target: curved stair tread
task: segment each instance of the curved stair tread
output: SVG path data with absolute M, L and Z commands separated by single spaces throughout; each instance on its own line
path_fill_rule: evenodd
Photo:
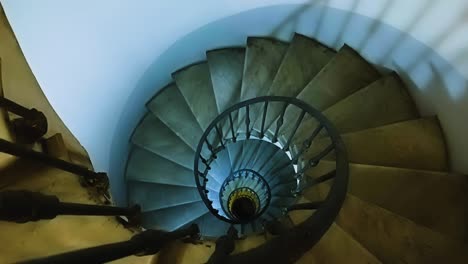
M 245 142 L 244 140 L 244 145 L 242 151 L 242 158 L 240 164 L 240 168 L 242 168 L 251 169 L 253 166 L 253 162 L 252 162 L 260 148 L 262 141 L 260 140 L 246 140 Z
M 209 212 L 208 212 L 193 222 L 198 224 L 200 229 L 200 234 L 205 237 L 208 238 L 218 238 L 218 237 L 226 234 L 230 226 L 230 224 L 219 219 Z
M 406 87 L 395 72 L 385 76 L 362 89 L 345 98 L 329 108 L 326 109 L 323 113 L 334 125 L 340 133 L 347 133 L 381 126 L 407 120 L 419 118 L 419 114 L 413 101 L 407 91 Z
M 189 169 L 193 169 L 193 161 L 195 152 L 168 127 L 152 113 L 148 112 L 136 129 L 131 138 L 132 143 L 140 147 L 148 150 L 156 154 L 172 161 Z
M 381 126 L 404 121 L 419 118 L 419 114 L 415 106 L 404 85 L 396 73 L 394 72 L 383 77 L 362 89 L 359 90 L 326 109 L 323 113 L 340 133 L 348 133 Z M 310 119 L 302 123 L 297 132 L 297 139 L 305 139 L 310 133 L 319 123 L 314 119 Z
M 234 171 L 238 170 L 241 159 L 243 145 L 242 141 L 238 141 L 235 143 L 229 144 L 226 148 L 229 154 L 230 161 L 233 172 Z
M 143 226 L 150 228 L 168 231 L 173 231 L 182 227 L 208 212 L 206 205 L 202 201 L 198 201 L 200 202 L 189 203 L 177 206 L 151 211 L 144 212 L 141 217 Z
M 364 201 L 370 202 L 421 225 L 461 241 L 465 241 L 468 234 L 466 224 L 468 220 L 468 209 L 465 203 L 468 199 L 468 176 L 443 172 L 398 168 L 350 163 L 349 168 L 349 177 L 348 192 Z M 308 177 L 315 178 L 333 170 L 335 166 L 334 162 L 324 161 L 319 164 L 317 168 L 306 173 Z
M 379 79 L 380 75 L 377 70 L 348 45 L 344 45 L 330 61 L 312 80 L 298 95 L 297 98 L 308 103 L 319 110 L 324 110 L 347 96 Z
M 203 131 L 205 130 L 214 119 L 218 116 L 218 112 L 216 104 L 209 69 L 207 61 L 195 64 L 193 64 L 175 72 L 172 76 L 191 111 L 195 117 Z
M 141 207 L 143 212 L 159 209 L 200 201 L 201 199 L 197 188 L 169 185 L 158 184 L 128 180 L 128 190 L 129 204 L 139 204 Z
M 407 219 L 375 205 L 365 202 L 354 196 L 348 194 L 343 206 L 337 218 L 336 222 L 353 237 L 371 252 L 379 259 L 385 263 L 468 263 L 468 249 L 466 245 L 425 227 L 418 225 Z
M 271 85 L 286 52 L 288 47 L 287 43 L 272 38 L 254 37 L 248 37 L 247 41 L 244 70 L 242 79 L 241 94 L 241 101 L 243 101 L 257 97 L 267 95 Z M 251 108 L 252 114 L 260 111 L 259 104 Z M 243 124 L 243 120 L 245 119 L 245 113 L 239 115 L 239 124 Z M 243 127 L 240 128 L 245 130 Z
M 341 135 L 347 150 L 349 162 L 364 164 L 427 170 L 448 171 L 448 160 L 443 133 L 436 117 L 427 117 L 419 119 L 401 122 L 351 133 Z M 314 156 L 318 151 L 325 148 L 328 143 L 324 138 L 313 142 L 311 147 L 306 155 L 307 158 Z M 333 159 L 333 155 L 329 155 L 326 159 Z
M 307 252 L 299 259 L 297 263 L 341 263 L 364 263 L 373 264 L 382 263 L 371 253 L 357 241 L 336 224 L 332 224 L 329 229 L 316 245 L 311 250 Z
M 304 88 L 297 96 L 297 98 L 307 103 L 316 109 L 322 111 L 350 95 L 360 89 L 363 88 L 377 80 L 381 77 L 377 70 L 348 45 L 344 45 L 338 52 Z M 299 114 L 299 110 L 295 108 L 289 108 L 285 114 L 285 120 L 294 120 Z
M 240 95 L 243 72 L 244 68 L 245 52 L 245 48 L 222 48 L 224 49 L 211 50 L 206 53 L 213 89 L 218 111 L 220 114 L 229 107 L 239 102 L 240 100 Z
M 161 90 L 147 105 L 151 112 L 155 114 L 161 121 L 194 150 L 195 150 L 203 133 L 203 131 L 185 100 L 182 94 L 173 82 Z
M 297 33 L 295 33 L 277 72 L 267 95 L 282 96 L 287 96 L 296 97 L 302 90 L 320 71 L 332 58 L 336 52 L 313 39 Z M 272 107 L 268 110 L 268 114 L 266 120 L 267 127 L 278 117 L 281 111 L 281 107 Z
M 260 173 L 268 168 L 268 164 L 273 162 L 273 159 L 278 152 L 281 152 L 281 149 L 276 146 L 275 145 L 265 141 L 260 142 L 261 146 L 258 148 L 262 151 L 257 151 L 257 153 L 254 159 L 252 169 L 258 172 L 261 176 L 265 178 L 267 176 Z
M 288 45 L 281 41 L 270 38 L 252 37 L 248 37 L 245 58 L 245 64 L 242 81 L 241 92 L 241 101 L 253 98 L 267 94 L 287 49 Z
M 162 184 L 193 187 L 196 187 L 193 170 L 188 169 L 171 161 L 139 147 L 134 147 L 129 156 L 126 175 L 128 180 L 135 180 Z

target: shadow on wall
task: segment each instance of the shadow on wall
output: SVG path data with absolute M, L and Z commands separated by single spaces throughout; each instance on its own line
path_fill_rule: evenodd
M 244 12 L 209 24 L 180 39 L 158 58 L 153 63 L 143 75 L 128 100 L 118 124 L 113 140 L 110 164 L 110 171 L 113 195 L 118 204 L 126 204 L 125 186 L 123 174 L 129 149 L 129 140 L 133 130 L 146 111 L 145 104 L 157 91 L 171 81 L 171 73 L 189 64 L 206 59 L 205 52 L 211 49 L 234 46 L 245 46 L 246 36 L 272 36 L 282 40 L 289 41 L 295 31 L 311 37 L 337 50 L 345 43 L 357 50 L 370 62 L 397 71 L 408 86 L 411 94 L 423 115 L 438 115 L 447 138 L 453 169 L 462 172 L 468 173 L 468 163 L 463 163 L 463 157 L 468 156 L 468 142 L 464 141 L 464 135 L 468 135 L 468 122 L 464 122 L 464 114 L 468 116 L 468 100 L 466 80 L 460 73 L 431 49 L 411 36 L 411 32 L 424 20 L 424 16 L 433 6 L 436 1 L 427 0 L 410 21 L 404 31 L 400 31 L 395 28 L 380 22 L 387 14 L 392 7 L 392 0 L 386 1 L 379 12 L 379 19 L 373 19 L 354 13 L 327 7 L 328 0 L 318 0 L 302 5 L 284 5 L 267 7 Z M 460 16 L 439 36 L 430 44 L 435 48 L 448 39 L 459 27 L 464 25 L 466 16 Z M 459 59 L 468 61 L 468 49 L 461 51 Z M 359 0 L 355 0 L 351 2 L 353 10 L 361 4 Z

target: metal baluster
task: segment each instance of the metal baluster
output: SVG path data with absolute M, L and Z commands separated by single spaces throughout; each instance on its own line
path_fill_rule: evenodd
M 216 124 L 215 129 L 217 134 L 222 147 L 223 148 L 225 148 L 225 146 L 223 142 L 223 137 L 221 132 L 218 126 Z
M 216 159 L 216 156 L 217 158 L 215 151 L 214 153 L 214 149 L 213 147 L 209 142 L 207 138 L 205 138 L 205 143 L 206 143 L 209 150 L 210 151 L 213 158 Z
M 205 165 L 207 170 L 210 170 L 211 168 L 207 160 L 201 155 L 199 155 L 200 158 L 203 164 Z
M 260 138 L 264 138 L 264 131 L 265 133 L 264 128 L 267 114 L 268 106 L 268 101 L 265 101 L 263 114 L 261 128 Z
M 323 175 L 311 180 L 311 182 L 305 184 L 304 186 L 300 187 L 298 186 L 297 190 L 294 192 L 297 194 L 301 193 L 304 190 L 319 184 L 332 179 L 335 177 L 336 173 L 336 169 L 334 170 L 329 172 Z
M 250 120 L 249 105 L 246 105 L 246 117 L 245 121 L 246 127 L 246 138 L 249 139 L 250 139 Z
M 233 114 L 229 113 L 229 118 L 230 126 L 232 137 L 234 144 L 236 141 L 236 137 L 235 135 L 233 122 L 232 115 Z
M 332 144 L 331 143 L 328 147 L 321 151 L 318 155 L 313 158 L 309 160 L 309 164 L 312 168 L 313 167 L 317 166 L 321 159 L 331 152 L 334 148 L 334 145 Z
M 287 143 L 286 144 L 283 148 L 284 151 L 286 151 L 288 150 L 292 140 L 297 131 L 298 127 L 300 126 L 301 122 L 304 117 L 306 112 L 303 109 L 299 117 L 296 122 L 292 132 L 288 139 Z
M 323 128 L 323 125 L 319 125 L 313 132 L 310 137 L 303 142 L 301 150 L 297 154 L 293 159 L 293 163 L 295 164 L 298 162 L 300 155 L 301 155 L 311 146 L 312 142 L 315 138 L 320 132 Z
M 278 134 L 280 129 L 284 122 L 284 116 L 286 109 L 288 105 L 288 102 L 285 102 L 280 116 L 277 121 L 277 124 L 274 136 L 272 140 L 273 143 L 276 143 L 278 140 Z

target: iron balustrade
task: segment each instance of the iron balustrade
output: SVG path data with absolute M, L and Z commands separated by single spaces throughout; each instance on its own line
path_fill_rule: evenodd
M 306 188 L 330 181 L 330 187 L 327 195 L 323 200 L 304 204 L 297 204 L 283 209 L 285 216 L 289 211 L 300 210 L 315 210 L 313 215 L 300 224 L 290 228 L 282 226 L 278 229 L 277 236 L 256 248 L 233 256 L 223 256 L 222 263 L 261 263 L 269 261 L 273 263 L 291 263 L 298 259 L 304 252 L 314 246 L 326 232 L 335 219 L 345 199 L 348 182 L 348 160 L 345 146 L 338 132 L 330 121 L 319 111 L 297 98 L 277 96 L 264 96 L 244 101 L 230 107 L 213 120 L 204 132 L 197 147 L 194 163 L 195 181 L 202 200 L 210 211 L 214 215 L 220 220 L 234 224 L 238 222 L 222 215 L 213 206 L 213 202 L 208 197 L 209 191 L 207 187 L 208 177 L 211 165 L 217 158 L 219 152 L 223 150 L 230 144 L 243 140 L 260 139 L 281 147 L 281 150 L 290 155 L 290 161 L 267 173 L 271 175 L 275 175 L 284 168 L 291 165 L 295 167 L 294 173 L 290 174 L 290 183 L 296 183 L 295 188 L 291 190 L 291 194 L 297 196 Z M 322 160 L 333 155 L 335 162 L 335 169 L 331 172 L 313 180 L 308 180 L 305 174 L 308 170 L 313 170 Z M 281 110 L 273 123 L 267 124 L 268 112 L 272 108 Z M 237 123 L 233 120 L 233 116 L 239 116 L 241 112 L 247 115 Z M 318 140 L 326 145 L 313 145 Z M 288 244 L 288 251 L 284 250 L 284 244 Z M 263 109 L 257 112 L 252 109 Z M 287 120 L 294 120 L 291 124 Z M 264 225 L 270 226 L 268 222 Z

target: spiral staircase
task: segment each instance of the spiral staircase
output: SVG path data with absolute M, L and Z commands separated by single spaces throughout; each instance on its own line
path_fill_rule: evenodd
M 396 73 L 374 67 L 346 44 L 337 52 L 301 34 L 295 34 L 290 43 L 262 37 L 248 37 L 246 48 L 232 47 L 207 51 L 205 61 L 188 66 L 172 74 L 173 82 L 160 90 L 147 104 L 148 111 L 135 129 L 131 139 L 132 149 L 128 158 L 126 177 L 129 203 L 142 205 L 142 222 L 144 227 L 171 231 L 197 223 L 203 239 L 212 240 L 224 235 L 232 225 L 237 231 L 240 239 L 257 238 L 252 250 L 236 254 L 228 263 L 268 261 L 275 263 L 413 263 L 464 263 L 468 262 L 466 246 L 468 209 L 466 205 L 468 190 L 465 176 L 450 172 L 443 132 L 436 117 L 421 117 L 405 87 Z

